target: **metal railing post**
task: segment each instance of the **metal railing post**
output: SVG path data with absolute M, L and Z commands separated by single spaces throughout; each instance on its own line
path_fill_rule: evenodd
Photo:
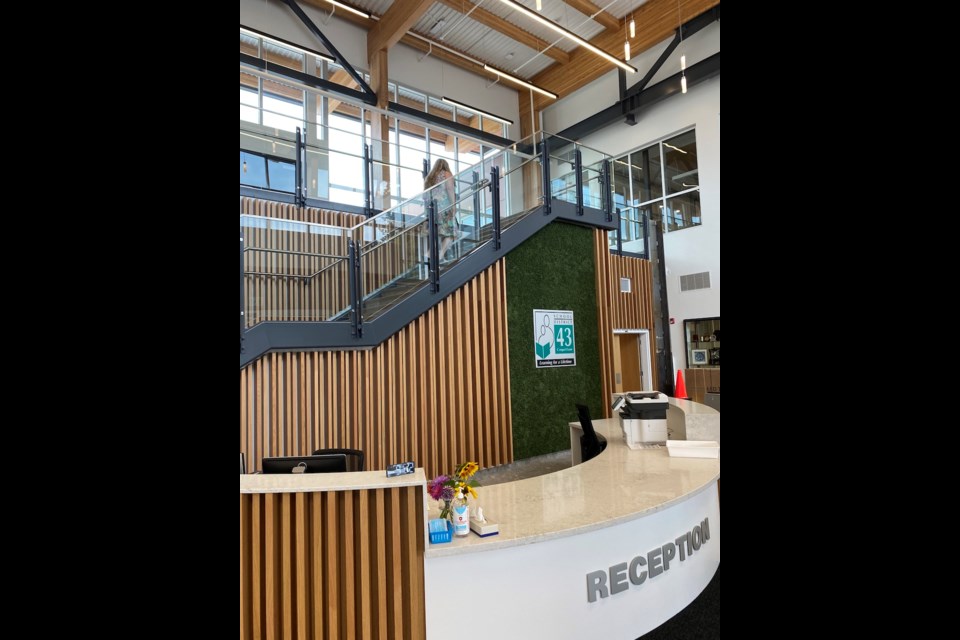
M 644 258 L 650 261 L 650 245 L 649 224 L 650 220 L 648 215 L 641 213 L 643 220 L 642 224 L 644 240 Z
M 431 292 L 439 292 L 439 241 L 437 229 L 437 219 L 436 202 L 431 198 L 428 208 L 428 239 L 430 250 L 430 254 L 428 264 L 431 287 Z
M 372 202 L 371 185 L 372 165 L 371 150 L 369 145 L 363 144 L 363 156 L 364 170 L 363 174 L 364 196 L 364 200 L 365 216 L 370 217 L 373 209 Z
M 350 301 L 350 314 L 351 332 L 354 337 L 362 337 L 362 314 L 360 285 L 361 281 L 360 264 L 360 257 L 356 242 L 352 239 L 348 239 L 348 290 Z
M 608 222 L 613 220 L 612 212 L 613 210 L 613 186 L 611 177 L 612 173 L 610 160 L 608 159 L 603 161 L 601 169 L 601 184 L 602 206 Z
M 493 223 L 493 238 L 495 250 L 500 250 L 501 246 L 501 211 L 500 200 L 499 167 L 493 166 L 491 169 L 490 187 L 491 191 Z
M 303 207 L 306 200 L 304 182 L 305 164 L 303 156 L 305 151 L 305 137 L 302 133 L 300 127 L 296 127 L 295 146 L 295 202 L 298 207 Z
M 543 199 L 544 215 L 549 216 L 551 213 L 551 205 L 552 195 L 550 183 L 549 154 L 549 146 L 546 134 L 541 134 L 541 159 L 543 190 Z
M 583 187 L 582 170 L 582 160 L 580 148 L 576 146 L 575 151 L 574 165 L 575 173 L 576 203 L 576 213 L 579 217 L 584 215 Z
M 618 219 L 618 223 L 616 229 L 616 247 L 617 255 L 622 256 L 622 224 L 620 221 L 621 212 L 620 208 L 617 208 L 616 211 Z

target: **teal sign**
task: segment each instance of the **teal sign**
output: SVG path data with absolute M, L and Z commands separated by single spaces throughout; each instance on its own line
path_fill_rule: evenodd
M 563 366 L 576 366 L 576 354 L 574 324 L 574 313 L 570 310 L 542 310 L 534 309 L 534 340 L 535 362 L 536 368 L 543 368 Z

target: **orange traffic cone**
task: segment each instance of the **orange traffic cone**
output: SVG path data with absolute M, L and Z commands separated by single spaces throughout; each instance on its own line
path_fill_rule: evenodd
M 682 399 L 689 399 L 685 386 L 682 370 L 677 370 L 677 378 L 675 388 L 675 395 L 674 397 Z

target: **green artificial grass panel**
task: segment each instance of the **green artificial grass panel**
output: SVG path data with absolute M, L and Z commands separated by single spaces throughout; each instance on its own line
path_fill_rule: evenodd
M 507 318 L 508 322 L 514 458 L 518 460 L 570 448 L 568 422 L 577 420 L 576 403 L 588 404 L 594 419 L 602 417 L 599 344 L 598 340 L 596 283 L 592 229 L 556 222 L 549 225 L 507 255 Z M 576 366 L 536 369 L 535 364 L 533 309 L 573 310 L 575 327 Z

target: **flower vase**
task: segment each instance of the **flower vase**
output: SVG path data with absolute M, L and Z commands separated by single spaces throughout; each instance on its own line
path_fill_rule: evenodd
M 457 536 L 465 536 L 469 534 L 470 527 L 469 524 L 469 506 L 465 500 L 456 500 L 452 507 L 451 514 L 453 526 L 453 533 Z
M 451 519 L 451 500 L 443 500 L 443 506 L 440 513 L 439 518 L 449 520 Z

